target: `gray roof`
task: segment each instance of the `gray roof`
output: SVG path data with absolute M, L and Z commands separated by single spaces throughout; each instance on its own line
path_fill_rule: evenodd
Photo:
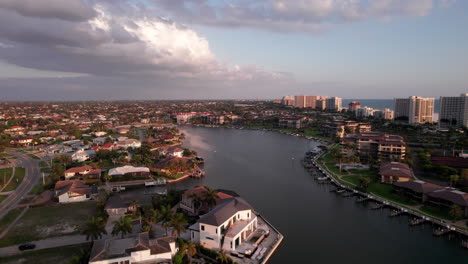
M 254 209 L 243 199 L 239 197 L 234 197 L 232 198 L 226 199 L 212 210 L 208 213 L 204 215 L 200 218 L 198 222 L 201 223 L 216 226 L 218 226 L 225 222 L 239 211 L 248 210 Z

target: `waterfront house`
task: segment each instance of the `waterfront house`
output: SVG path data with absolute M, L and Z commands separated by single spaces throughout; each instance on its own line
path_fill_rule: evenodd
M 387 183 L 391 184 L 395 182 L 405 182 L 410 180 L 414 178 L 414 174 L 411 168 L 407 164 L 399 162 L 384 162 L 380 164 L 379 175 L 381 178 L 381 182 L 383 183 Z
M 395 182 L 393 184 L 395 187 L 396 191 L 401 193 L 415 200 L 422 202 L 426 202 L 428 198 L 427 199 L 427 194 L 436 190 L 443 189 L 444 187 L 430 183 L 418 180 L 413 180 L 415 181 Z
M 160 155 L 170 155 L 174 157 L 178 157 L 182 159 L 184 150 L 181 148 L 176 146 L 173 146 L 169 147 L 162 147 L 158 149 L 158 151 Z
M 131 208 L 130 208 L 128 203 L 123 200 L 120 195 L 113 195 L 108 198 L 105 205 L 104 209 L 110 217 L 111 216 L 124 216 L 127 212 L 131 211 Z
M 85 166 L 71 168 L 65 171 L 64 175 L 67 180 L 73 177 L 81 177 L 86 176 L 86 178 L 97 179 L 99 179 L 101 174 L 101 170 L 100 169 L 96 169 L 89 165 L 83 165 Z
M 113 264 L 117 263 L 122 264 L 136 263 L 161 264 L 165 263 L 169 264 L 172 263 L 172 258 L 179 250 L 174 237 L 164 237 L 151 240 L 148 233 L 141 233 L 125 238 L 111 238 L 95 241 L 92 248 L 89 261 L 90 264 Z
M 248 241 L 248 237 L 257 229 L 257 217 L 253 212 L 252 208 L 246 201 L 239 197 L 233 197 L 231 198 L 225 199 L 208 213 L 201 216 L 199 220 L 189 228 L 190 230 L 190 239 L 196 243 L 198 243 L 205 247 L 210 249 L 230 251 L 235 251 L 244 242 Z
M 428 198 L 427 203 L 433 205 L 441 207 L 450 208 L 454 205 L 458 206 L 462 209 L 464 217 L 468 217 L 468 193 L 463 192 L 459 190 L 450 188 L 445 188 L 443 189 L 436 190 L 427 194 Z
M 124 166 L 111 169 L 110 169 L 108 174 L 113 177 L 127 176 L 138 177 L 148 177 L 150 173 L 150 172 L 149 168 L 145 167 L 135 167 L 130 165 L 126 165 Z
M 91 199 L 91 187 L 87 185 L 82 181 L 78 180 L 65 180 L 63 181 L 58 181 L 55 185 L 55 195 L 58 199 L 59 203 L 66 203 L 86 201 Z

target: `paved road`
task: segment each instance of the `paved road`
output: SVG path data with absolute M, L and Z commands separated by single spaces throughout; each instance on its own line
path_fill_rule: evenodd
M 51 238 L 37 241 L 30 241 L 33 243 L 37 246 L 34 250 L 36 250 L 59 247 L 84 243 L 88 242 L 90 241 L 86 241 L 86 237 L 82 235 L 75 235 L 71 236 L 67 236 Z M 14 255 L 22 253 L 22 251 L 19 251 L 18 248 L 19 245 L 12 246 L 0 248 L 0 256 L 7 256 Z M 29 252 L 32 250 L 27 250 L 25 252 Z
M 26 196 L 37 182 L 40 177 L 39 161 L 30 157 L 25 154 L 17 152 L 12 150 L 8 150 L 7 153 L 16 157 L 19 162 L 18 166 L 24 167 L 26 172 L 25 176 L 23 180 L 13 193 L 10 194 L 0 205 L 0 219 L 5 215 L 19 203 L 23 196 Z

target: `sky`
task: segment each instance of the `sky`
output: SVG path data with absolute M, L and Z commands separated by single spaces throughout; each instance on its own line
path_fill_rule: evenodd
M 324 95 L 363 99 L 405 97 L 413 95 L 430 97 L 455 96 L 468 91 L 468 1 L 454 0 L 192 0 L 0 0 L 0 100 L 39 100 L 206 99 L 272 99 L 294 94 Z

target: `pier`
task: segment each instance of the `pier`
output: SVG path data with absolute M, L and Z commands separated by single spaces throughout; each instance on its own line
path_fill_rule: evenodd
M 373 196 L 369 194 L 347 186 L 341 183 L 330 174 L 318 165 L 316 161 L 324 153 L 321 153 L 303 161 L 305 167 L 307 165 L 308 170 L 318 181 L 318 183 L 322 183 L 327 182 L 337 187 L 329 191 L 331 192 L 342 193 L 342 196 L 347 197 L 354 195 L 359 196 L 356 200 L 357 203 L 362 203 L 372 201 L 378 204 L 369 208 L 373 210 L 381 209 L 385 207 L 388 207 L 392 209 L 388 217 L 392 217 L 399 216 L 405 214 L 410 215 L 409 225 L 414 226 L 421 225 L 427 222 L 440 227 L 432 232 L 434 236 L 442 236 L 448 233 L 453 232 L 459 235 L 462 240 L 462 246 L 468 249 L 468 231 L 451 225 L 444 220 L 428 216 L 399 204 L 379 197 Z

